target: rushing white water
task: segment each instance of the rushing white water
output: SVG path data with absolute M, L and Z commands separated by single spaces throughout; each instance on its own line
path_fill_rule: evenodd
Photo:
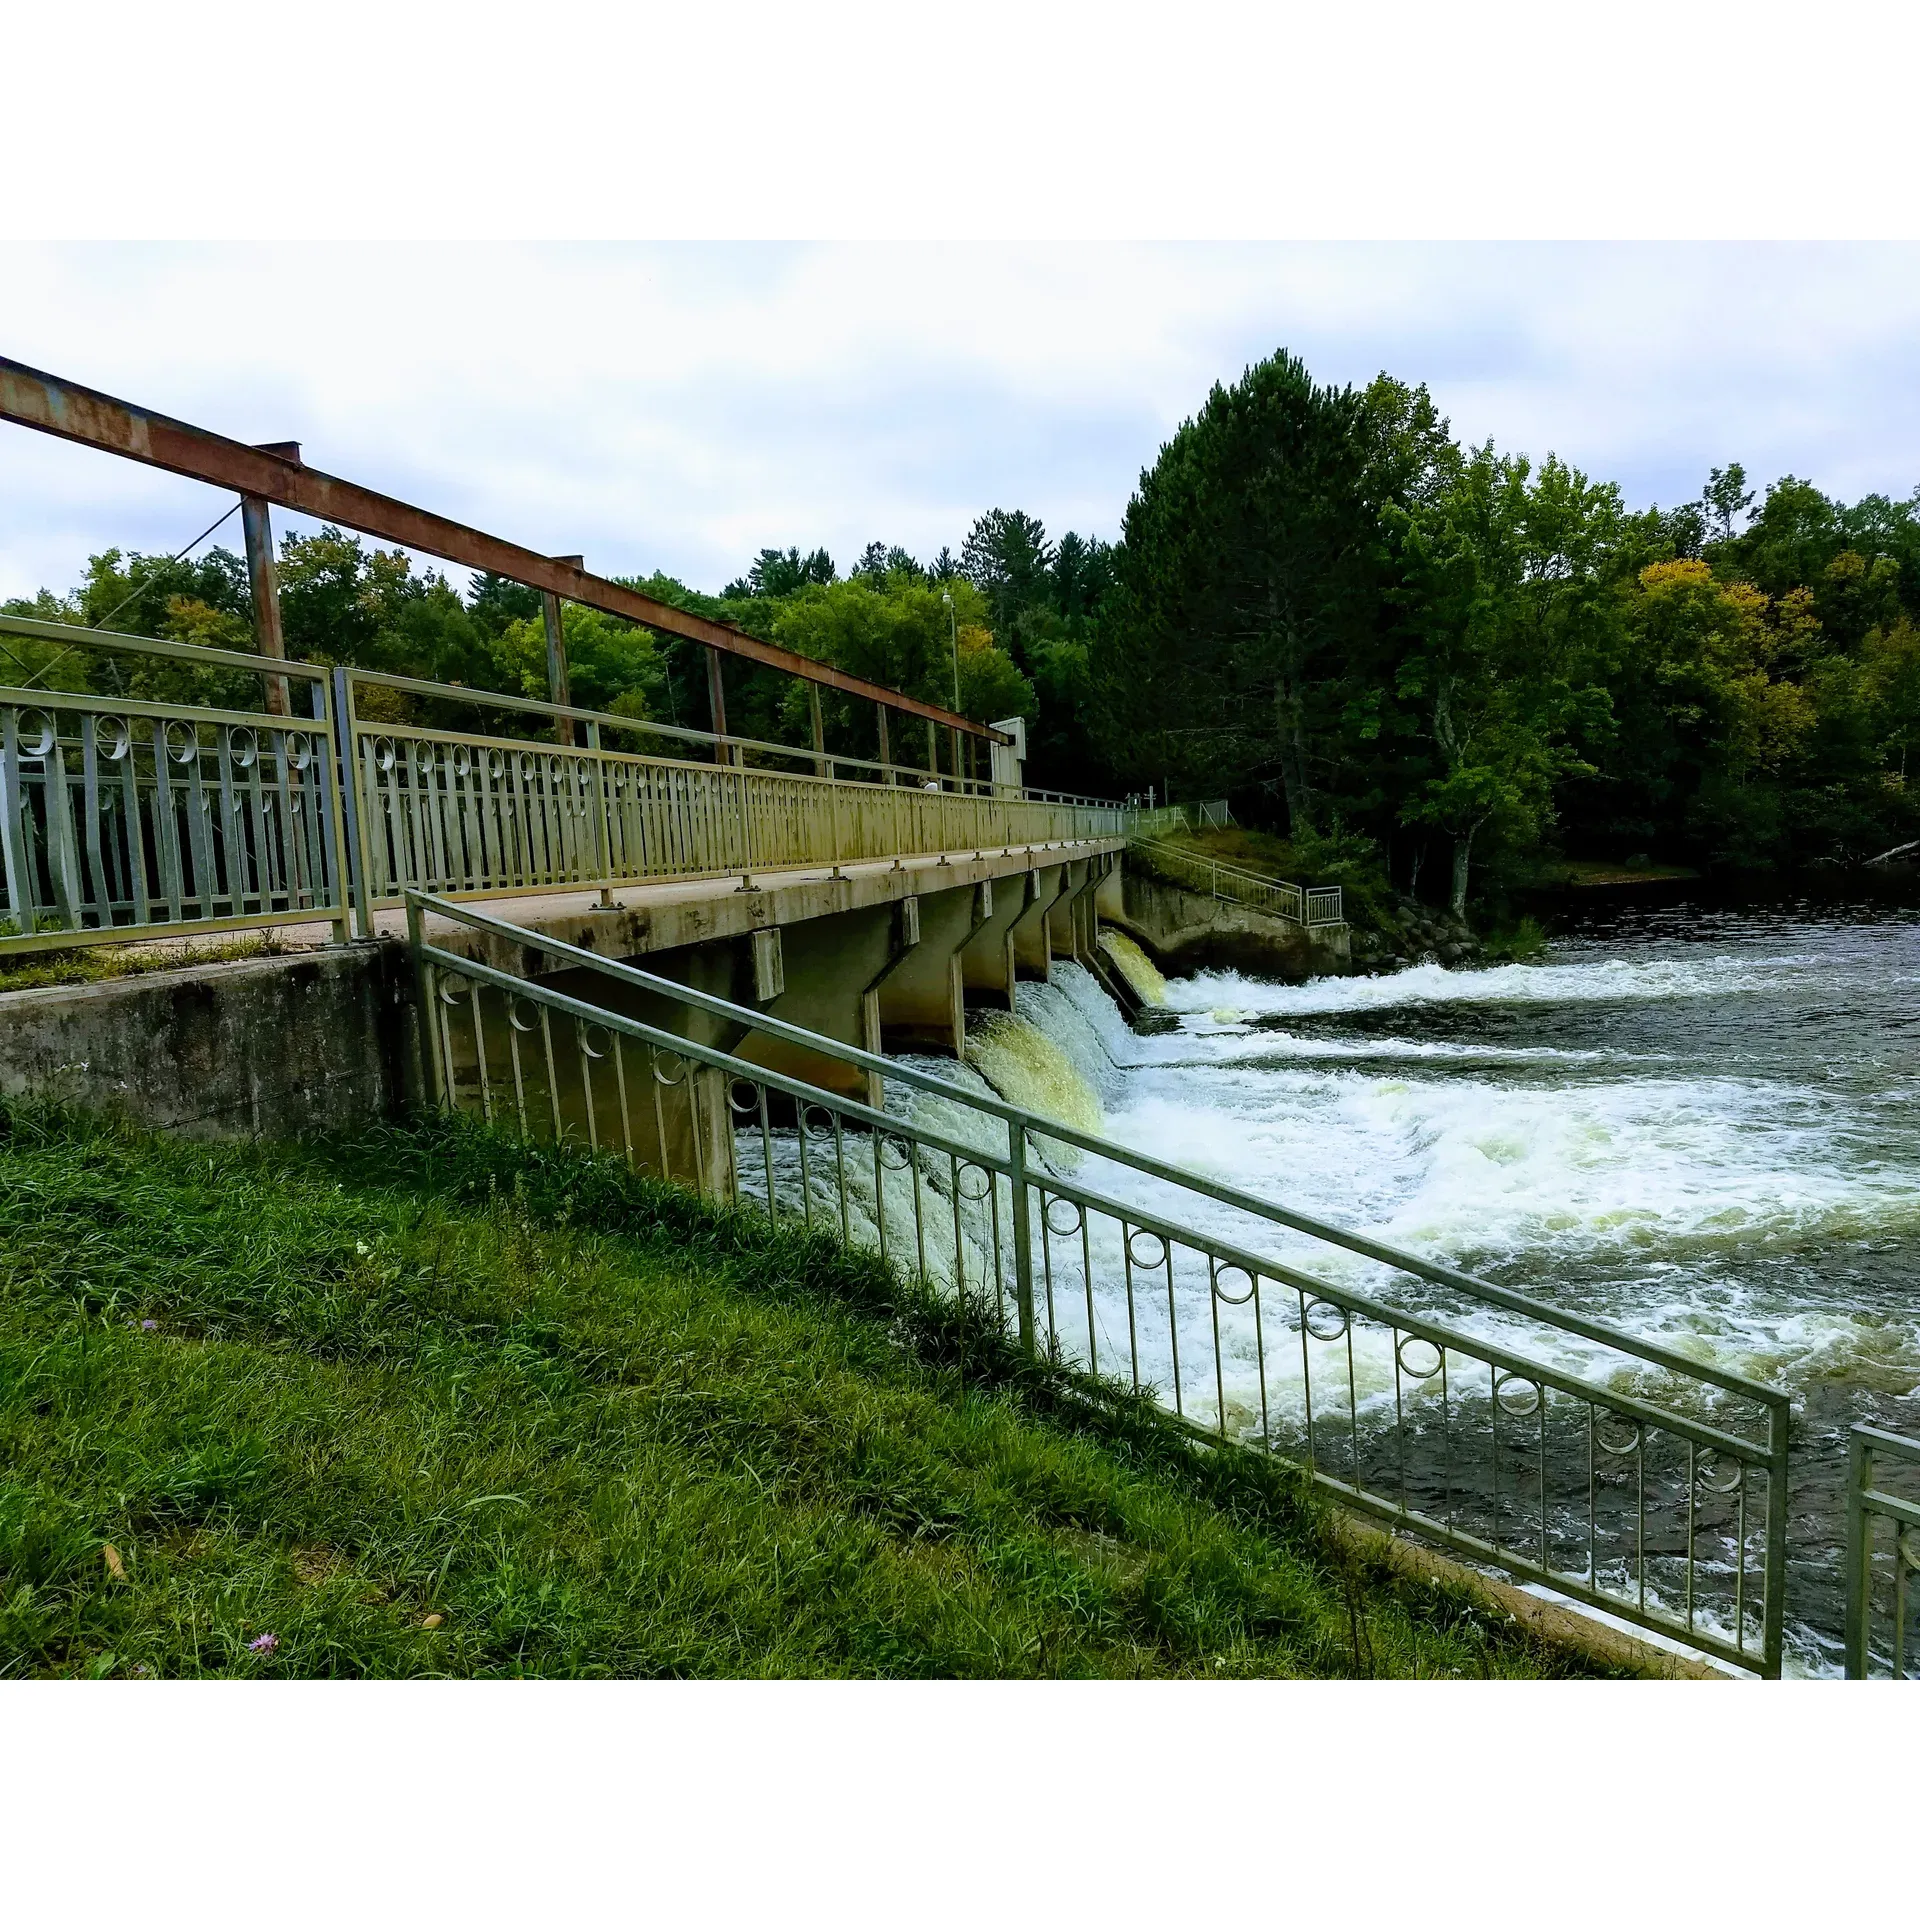
M 1882 1300 L 1839 1294 L 1799 1270 L 1845 1249 L 1913 1243 L 1920 1221 L 1911 1085 L 1866 1085 L 1821 1060 L 1787 1084 L 1752 1045 L 1743 1060 L 1723 1047 L 1607 1045 L 1607 1006 L 1717 1000 L 1774 989 L 1846 1009 L 1868 991 L 1920 986 L 1920 943 L 1910 943 L 1873 985 L 1808 953 L 1571 961 L 1452 974 L 1427 966 L 1390 978 L 1325 980 L 1294 988 L 1218 974 L 1169 984 L 1175 1031 L 1136 1036 L 1084 974 L 1061 968 L 1058 987 L 1022 987 L 1021 1010 L 1100 1094 L 1110 1137 L 1276 1202 L 1363 1229 L 1395 1244 L 1625 1319 L 1698 1355 L 1770 1378 L 1829 1373 L 1848 1350 L 1902 1392 L 1920 1386 L 1920 1341 L 1911 1317 L 1891 1325 Z M 1420 1020 L 1435 1005 L 1575 1011 L 1588 1045 L 1556 1046 L 1427 1036 Z M 1314 1016 L 1389 1013 L 1401 1032 L 1354 1032 Z
M 1432 1004 L 1512 1005 L 1685 999 L 1770 990 L 1798 976 L 1819 974 L 1822 965 L 1817 955 L 1712 954 L 1682 959 L 1631 959 L 1618 957 L 1545 965 L 1516 965 L 1460 971 L 1429 963 L 1384 976 L 1324 978 L 1296 986 L 1250 979 L 1236 974 L 1204 973 L 1168 985 L 1167 1004 L 1179 1011 L 1285 1012 L 1296 1017 L 1382 1008 L 1408 1009 Z
M 1561 943 L 1540 964 L 1277 984 L 1223 973 L 1158 984 L 1143 956 L 1128 956 L 1129 977 L 1155 1009 L 1135 1031 L 1087 972 L 1057 963 L 1051 983 L 1020 985 L 1017 1012 L 973 1016 L 966 1063 L 920 1061 L 939 1076 L 1247 1192 L 1655 1338 L 1691 1357 L 1788 1388 L 1797 1406 L 1798 1611 L 1827 1623 L 1800 1651 L 1816 1667 L 1827 1657 L 1836 1580 L 1838 1463 L 1851 1419 L 1920 1430 L 1920 1316 L 1914 1313 L 1920 1232 L 1920 1148 L 1912 1049 L 1920 1034 L 1920 913 L 1640 918 Z M 1043 1241 L 1047 1321 L 1067 1357 L 1175 1393 L 1174 1341 L 1186 1411 L 1238 1433 L 1297 1421 L 1309 1389 L 1319 1406 L 1346 1396 L 1346 1345 L 1316 1348 L 1282 1310 L 1261 1336 L 1247 1307 L 1216 1307 L 1203 1261 L 1182 1249 L 1169 1272 L 1137 1244 L 1132 1274 L 1114 1221 L 1055 1203 Z M 953 1144 L 910 1167 L 861 1159 L 849 1179 L 855 1237 L 879 1238 L 937 1285 L 953 1285 L 956 1245 L 970 1285 L 992 1294 L 1010 1284 L 1008 1195 L 965 1161 L 1005 1150 L 1002 1124 L 945 1100 L 894 1095 L 888 1104 Z M 1112 1197 L 1134 1219 L 1159 1213 L 1310 1276 L 1420 1305 L 1456 1329 L 1584 1376 L 1629 1385 L 1620 1357 L 1445 1291 L 1423 1295 L 1365 1260 L 1103 1158 L 1035 1140 L 1055 1170 Z M 1398 1369 L 1385 1329 L 1354 1320 L 1351 1394 L 1362 1412 L 1433 1392 Z
M 1801 1580 L 1831 1589 L 1838 1456 L 1851 1419 L 1920 1430 L 1920 1146 L 1912 1045 L 1920 1036 L 1920 914 L 1880 912 L 1638 916 L 1560 943 L 1540 964 L 1321 980 L 1297 987 L 1217 973 L 1167 984 L 1163 1014 L 1136 1033 L 1079 969 L 1057 967 L 1053 985 L 1020 988 L 1020 1017 L 1099 1101 L 1099 1130 L 1116 1143 L 1653 1337 L 1695 1358 L 1787 1387 L 1798 1409 L 1796 1503 L 1811 1507 Z M 1361 1283 L 1368 1263 L 1250 1218 L 1173 1200 L 1151 1181 L 1099 1166 L 1083 1176 L 1136 1207 L 1158 1209 L 1311 1273 Z M 1269 1405 L 1301 1392 L 1300 1368 L 1269 1345 L 1263 1358 L 1230 1316 L 1222 1322 L 1218 1373 L 1230 1428 L 1250 1422 L 1264 1384 Z M 1061 1305 L 1067 1350 L 1085 1355 L 1088 1317 L 1104 1362 L 1127 1335 L 1118 1243 L 1103 1248 L 1095 1230 L 1092 1300 Z M 1575 1343 L 1458 1301 L 1444 1318 L 1576 1371 L 1594 1363 Z M 1385 1337 L 1355 1339 L 1360 1400 L 1395 1385 Z M 1142 1352 L 1161 1351 L 1169 1309 L 1148 1287 L 1134 1301 Z M 1206 1335 L 1188 1391 L 1189 1410 L 1212 1418 L 1214 1357 Z M 1205 1299 L 1176 1292 L 1184 1343 Z

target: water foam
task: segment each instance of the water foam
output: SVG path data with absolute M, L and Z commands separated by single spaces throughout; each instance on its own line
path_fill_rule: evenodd
M 1736 1079 L 1598 1078 L 1567 1086 L 1516 1085 L 1467 1076 L 1411 1078 L 1352 1071 L 1255 1070 L 1224 1065 L 1143 1073 L 1123 1111 L 1108 1122 L 1115 1138 L 1279 1203 L 1323 1214 L 1447 1259 L 1691 1250 L 1766 1240 L 1780 1249 L 1806 1239 L 1912 1225 L 1920 1211 L 1920 1194 L 1907 1170 L 1864 1162 L 1845 1145 L 1847 1114 L 1833 1096 Z
M 1880 1154 L 1843 1093 L 1734 1074 L 1676 1075 L 1661 1058 L 1587 1050 L 1479 1047 L 1396 1038 L 1318 1043 L 1279 1033 L 1224 1033 L 1199 1020 L 1175 1035 L 1134 1035 L 1089 977 L 1061 966 L 1051 988 L 1022 989 L 1022 1017 L 1040 1026 L 1102 1096 L 1110 1138 L 1272 1202 L 1353 1226 L 1449 1265 L 1489 1272 L 1669 1341 L 1697 1358 L 1800 1388 L 1831 1377 L 1873 1378 L 1892 1392 L 1920 1388 L 1920 1336 L 1907 1321 L 1842 1303 L 1791 1302 L 1746 1269 L 1787 1270 L 1838 1245 L 1896 1241 L 1920 1231 L 1920 1180 L 1907 1162 Z M 1771 963 L 1700 961 L 1504 969 L 1463 979 L 1462 998 L 1519 974 L 1517 999 L 1635 998 L 1749 989 Z M 1363 1284 L 1379 1270 L 1341 1251 L 1107 1165 L 1082 1175 L 1138 1207 L 1192 1222 L 1300 1270 Z M 1559 1336 L 1459 1302 L 1443 1317 L 1578 1373 L 1596 1363 Z M 1294 989 L 1217 975 L 1204 989 L 1178 982 L 1171 991 L 1202 1003 L 1226 985 L 1245 1001 L 1406 983 L 1339 981 Z M 1230 1402 L 1245 1407 L 1261 1382 L 1248 1378 L 1223 1327 L 1221 1363 Z M 1117 1247 L 1096 1258 L 1095 1331 L 1113 1316 Z M 1521 1062 L 1580 1066 L 1580 1075 L 1518 1083 L 1490 1069 Z M 1378 1070 L 1394 1053 L 1454 1071 L 1411 1075 Z M 1392 1384 L 1389 1347 L 1358 1365 Z M 1146 1342 L 1166 1311 L 1135 1300 Z M 1267 1390 L 1287 1398 L 1284 1360 Z M 1637 987 L 1624 977 L 1655 968 L 1654 981 Z
M 1168 983 L 1141 948 L 1125 934 L 1110 928 L 1101 932 L 1099 942 L 1134 991 L 1146 1005 L 1160 1005 L 1166 1002 Z
M 1763 992 L 1792 977 L 1797 985 L 1816 975 L 1817 961 L 1798 955 L 1705 954 L 1683 959 L 1630 960 L 1616 957 L 1588 961 L 1452 970 L 1430 962 L 1389 975 L 1322 978 L 1294 986 L 1212 971 L 1168 984 L 1167 1006 L 1185 1012 L 1322 1014 L 1439 1004 L 1524 1004 L 1654 1000 Z
M 1134 1034 L 1098 984 L 1078 966 L 1057 962 L 1051 983 L 1020 983 L 1017 1014 L 975 1016 L 966 1063 L 920 1061 L 926 1069 L 1290 1208 L 1342 1222 L 1450 1265 L 1483 1272 L 1662 1340 L 1693 1357 L 1806 1394 L 1838 1380 L 1893 1394 L 1920 1393 L 1920 1333 L 1910 1315 L 1806 1293 L 1799 1278 L 1812 1258 L 1848 1244 L 1897 1244 L 1920 1230 L 1920 1182 L 1909 1160 L 1880 1153 L 1843 1090 L 1721 1073 L 1685 1075 L 1657 1056 L 1432 1042 L 1404 1036 L 1319 1041 L 1192 1020 L 1176 1035 Z M 1249 1310 L 1222 1314 L 1214 1351 L 1205 1267 L 1189 1254 L 1127 1291 L 1118 1227 L 1094 1215 L 1087 1225 L 1092 1274 L 1080 1268 L 1076 1233 L 1050 1240 L 1049 1317 L 1064 1354 L 1112 1372 L 1130 1368 L 1129 1326 L 1138 1342 L 1142 1381 L 1172 1395 L 1172 1309 L 1177 1309 L 1186 1410 L 1236 1430 L 1297 1416 L 1308 1386 L 1298 1341 L 1256 1341 Z M 1393 1282 L 1365 1260 L 1087 1154 L 1055 1163 L 1129 1207 L 1203 1227 L 1265 1259 L 1365 1289 Z M 1456 1000 L 1499 986 L 1510 1000 L 1632 999 L 1750 989 L 1769 962 L 1700 960 L 1521 968 L 1454 977 Z M 855 1234 L 872 1243 L 883 1207 L 898 1251 L 904 1222 L 935 1221 L 926 1261 L 935 1284 L 953 1284 L 952 1170 L 937 1152 L 919 1169 L 859 1170 Z M 1425 1303 L 1444 1322 L 1571 1373 L 1627 1384 L 1617 1357 L 1450 1294 Z M 1221 994 L 1291 1005 L 1413 985 L 1409 1006 L 1441 997 L 1415 971 L 1386 982 L 1338 981 L 1291 989 L 1224 975 L 1171 990 L 1200 1005 Z M 1001 1124 L 924 1093 L 908 1101 L 914 1119 L 965 1153 L 1004 1150 Z M 1353 1358 L 1360 1402 L 1394 1391 L 1393 1345 L 1383 1330 L 1356 1322 Z M 993 1257 L 984 1216 L 966 1223 L 959 1265 L 983 1281 Z M 1522 1061 L 1549 1070 L 1517 1081 L 1499 1070 Z

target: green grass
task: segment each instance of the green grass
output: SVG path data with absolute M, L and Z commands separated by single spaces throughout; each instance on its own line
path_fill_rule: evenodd
M 0 992 L 33 988 L 88 984 L 218 962 L 261 957 L 282 951 L 272 929 L 262 934 L 225 938 L 169 937 L 167 943 L 105 943 L 59 950 L 0 955 Z
M 1644 883 L 1653 881 L 1694 880 L 1700 878 L 1699 870 L 1684 866 L 1656 863 L 1641 855 L 1622 860 L 1554 860 L 1539 862 L 1532 877 L 1532 885 L 1550 888 L 1573 888 Z
M 1391 930 L 1395 900 L 1377 844 L 1358 835 L 1298 835 L 1290 840 L 1253 827 L 1208 828 L 1170 838 L 1167 845 L 1306 887 L 1341 885 L 1347 922 L 1356 927 Z
M 1481 936 L 1481 958 L 1490 965 L 1506 962 L 1529 964 L 1540 961 L 1550 950 L 1548 936 L 1538 921 L 1530 916 L 1523 916 L 1516 920 L 1506 919 L 1498 921 Z
M 0 1675 L 1054 1675 L 1529 1674 L 1591 1671 L 1445 1586 L 1397 1584 L 1342 1538 L 1294 1471 L 1246 1454 L 1197 1447 L 1120 1395 L 1087 1391 L 951 1311 L 901 1302 L 877 1262 L 583 1157 L 521 1148 L 469 1127 L 437 1125 L 279 1152 L 161 1142 L 58 1116 L 13 1113 L 0 1146 Z

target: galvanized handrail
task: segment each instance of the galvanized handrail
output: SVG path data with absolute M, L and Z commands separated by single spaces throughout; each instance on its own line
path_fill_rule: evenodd
M 415 892 L 407 900 L 436 1094 L 448 1104 L 615 1151 L 730 1201 L 749 1200 L 906 1254 L 916 1284 L 977 1290 L 1031 1348 L 1158 1392 L 1177 1414 L 1213 1436 L 1299 1454 L 1330 1493 L 1399 1527 L 1756 1672 L 1778 1673 L 1783 1625 L 1788 1397 L 1645 1340 L 1205 1179 L 927 1070 L 837 1041 L 450 901 Z M 1388 1272 L 1357 1283 L 1314 1271 L 1230 1230 L 1223 1208 L 1362 1255 Z M 566 986 L 524 978 L 425 938 L 427 916 L 443 917 L 567 971 Z M 676 1009 L 815 1065 L 820 1084 L 670 1031 Z M 1540 1350 L 1547 1330 L 1575 1337 L 1581 1350 L 1558 1359 Z M 1461 1325 L 1461 1307 L 1494 1307 L 1498 1324 Z M 1441 1303 L 1401 1296 L 1409 1280 L 1440 1288 Z M 892 1090 L 877 1109 L 854 1091 L 875 1084 Z M 1749 1502 L 1755 1477 L 1766 1481 L 1757 1529 Z M 620 1011 L 586 997 L 595 979 Z M 736 1128 L 759 1149 L 741 1163 Z M 630 1074 L 623 1040 L 645 1049 Z
M 0 631 L 65 649 L 101 650 L 256 678 L 266 707 L 296 681 L 311 687 L 311 718 L 36 688 L 0 689 L 0 742 L 1 952 L 328 920 L 345 939 L 353 914 L 364 937 L 409 884 L 485 898 L 680 877 L 840 867 L 841 862 L 1123 838 L 1136 811 L 1119 803 L 1019 790 L 927 770 L 395 675 L 309 663 L 4 615 Z M 566 723 L 584 746 L 374 721 L 360 717 L 355 690 L 369 687 Z M 725 765 L 606 749 L 603 728 L 714 750 Z M 793 769 L 745 765 L 747 755 L 796 763 Z
M 106 649 L 175 660 L 192 666 L 244 670 L 266 678 L 292 678 L 315 683 L 327 680 L 328 668 L 292 660 L 270 659 L 259 654 L 90 628 L 21 616 L 0 615 L 0 631 L 65 647 Z
M 1152 839 L 1143 844 L 1149 864 L 1170 864 L 1187 870 L 1186 883 L 1205 888 L 1213 898 L 1247 906 L 1302 926 L 1335 926 L 1343 923 L 1343 895 L 1341 887 L 1306 888 Z
M 208 669 L 247 672 L 265 684 L 298 680 L 311 685 L 311 717 L 68 692 L 44 687 L 0 688 L 0 835 L 6 895 L 0 921 L 0 949 L 30 951 L 181 934 L 206 934 L 328 918 L 342 941 L 348 930 L 347 852 L 335 756 L 334 718 L 325 670 L 250 654 L 3 616 L 0 631 L 66 646 L 97 647 Z
M 1915 1677 L 1909 1670 L 1909 1572 L 1920 1572 L 1920 1442 L 1867 1424 L 1851 1427 L 1847 1490 L 1845 1672 L 1848 1679 L 1869 1679 L 1884 1658 L 1885 1670 L 1895 1680 Z M 1883 1558 L 1887 1564 L 1887 1647 L 1883 1657 L 1874 1639 L 1875 1599 L 1881 1588 L 1875 1572 Z M 1906 1469 L 1911 1497 L 1904 1497 L 1876 1483 L 1876 1469 L 1884 1464 Z M 1884 1555 L 1876 1550 L 1875 1520 L 1891 1522 L 1891 1543 Z
M 1221 878 L 1248 882 L 1256 886 L 1285 886 L 1294 884 L 1275 880 L 1273 876 L 1211 855 L 1195 856 L 1187 849 L 1160 847 L 1156 851 L 1166 855 L 1190 859 L 1199 858 L 1217 870 Z M 1325 897 L 1338 902 L 1343 889 L 1336 886 L 1300 889 L 1306 898 Z
M 412 677 L 357 668 L 346 670 L 349 695 L 360 686 L 375 686 L 441 702 L 465 703 L 573 723 L 579 727 L 655 736 L 710 750 L 782 758 L 813 769 L 814 777 L 868 779 L 877 784 L 937 783 L 941 790 L 971 796 L 1006 797 L 1108 812 L 1122 812 L 1120 804 L 1108 799 L 1024 786 L 1015 792 L 989 779 L 964 777 L 903 761 L 867 759 L 825 747 L 802 746 L 732 734 L 720 734 L 655 720 L 480 689 L 449 686 Z
M 997 790 L 991 780 L 965 779 L 908 762 L 868 760 L 839 752 L 733 734 L 721 734 L 654 720 L 476 688 L 454 687 L 409 676 L 356 668 L 345 670 L 348 690 L 370 685 L 444 703 L 475 705 L 598 729 L 653 736 L 708 749 L 776 757 L 812 766 L 818 777 L 829 777 L 819 770 L 830 766 L 836 779 L 851 772 L 883 783 L 938 780 L 943 790 L 985 795 Z M 507 744 L 494 736 L 459 736 L 494 740 L 496 744 Z
M 586 746 L 521 741 L 355 719 L 342 699 L 355 777 L 353 802 L 358 871 L 366 875 L 363 916 L 397 904 L 408 887 L 483 898 L 665 878 L 838 869 L 845 863 L 1003 847 L 1120 840 L 1127 826 L 1126 810 L 1033 801 L 992 788 L 969 794 L 611 751 L 600 743 L 598 721 L 588 722 Z

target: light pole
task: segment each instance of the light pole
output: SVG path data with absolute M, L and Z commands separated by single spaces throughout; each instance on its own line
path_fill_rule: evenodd
M 957 646 L 957 618 L 950 590 L 943 589 L 942 602 L 949 614 L 953 670 L 953 710 L 957 715 L 960 710 L 960 693 Z M 961 774 L 961 746 L 959 729 L 951 729 L 953 766 L 956 792 L 965 791 Z
M 957 617 L 954 610 L 954 602 L 950 591 L 943 589 L 942 602 L 949 613 L 952 653 L 954 693 L 952 697 L 956 714 L 960 709 L 960 695 L 957 644 Z

